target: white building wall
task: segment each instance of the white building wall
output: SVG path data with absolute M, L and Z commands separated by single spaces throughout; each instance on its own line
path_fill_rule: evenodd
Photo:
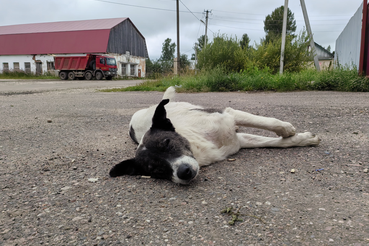
M 107 55 L 115 57 L 117 64 L 118 71 L 118 75 L 122 76 L 133 77 L 139 77 L 139 72 L 141 75 L 141 77 L 145 77 L 146 71 L 146 59 L 142 57 L 131 56 L 129 52 L 125 52 L 127 53 L 122 55 L 120 54 L 109 54 Z M 126 64 L 126 71 L 122 71 L 122 64 Z M 133 74 L 131 74 L 131 68 L 133 65 Z
M 54 62 L 54 56 L 55 55 L 16 55 L 12 56 L 11 55 L 7 56 L 0 56 L 0 73 L 2 73 L 4 68 L 2 63 L 8 63 L 8 68 L 10 71 L 14 71 L 14 62 L 19 62 L 19 69 L 25 71 L 25 62 L 29 62 L 31 66 L 31 72 L 36 74 L 36 61 L 40 61 L 42 64 L 42 73 L 50 72 L 54 72 L 54 70 L 48 71 L 47 66 L 47 62 Z M 138 77 L 140 72 L 141 77 L 145 77 L 146 63 L 145 58 L 132 56 L 128 52 L 124 55 L 118 54 L 99 54 L 103 55 L 115 57 L 117 63 L 118 73 L 119 76 Z M 86 54 L 60 54 L 55 56 L 85 56 Z M 126 64 L 126 71 L 122 72 L 122 64 Z M 133 65 L 133 74 L 131 74 L 131 68 Z
M 2 73 L 4 69 L 4 63 L 8 63 L 8 68 L 10 71 L 14 71 L 14 63 L 18 62 L 19 64 L 19 69 L 25 71 L 25 63 L 28 62 L 30 63 L 32 73 L 36 73 L 36 61 L 40 61 L 42 64 L 42 73 L 48 72 L 47 67 L 47 62 L 54 62 L 54 60 L 53 56 L 47 55 L 34 55 L 36 56 L 30 55 L 8 55 L 6 56 L 0 56 L 0 73 Z
M 335 52 L 335 65 L 342 66 L 347 66 L 350 68 L 356 67 L 358 70 L 359 66 L 361 41 L 362 14 L 363 12 L 363 5 L 362 3 L 357 11 L 354 15 L 350 20 L 336 41 Z

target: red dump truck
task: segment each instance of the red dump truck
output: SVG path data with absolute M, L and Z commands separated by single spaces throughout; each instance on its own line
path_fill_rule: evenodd
M 98 55 L 88 54 L 85 56 L 58 56 L 54 57 L 55 70 L 59 70 L 59 75 L 60 79 L 65 80 L 69 79 L 73 80 L 76 78 L 80 78 L 88 80 L 94 79 L 99 80 L 105 78 L 110 81 L 117 73 L 117 67 L 115 58 L 106 56 Z

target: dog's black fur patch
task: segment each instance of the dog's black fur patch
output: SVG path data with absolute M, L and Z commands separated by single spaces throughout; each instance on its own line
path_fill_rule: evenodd
M 136 137 L 135 132 L 135 131 L 131 125 L 129 132 L 129 134 L 132 140 L 137 144 L 139 144 L 139 143 Z
M 166 111 L 164 107 L 170 100 L 166 100 L 162 100 L 156 108 L 152 121 L 152 125 L 148 132 L 144 135 L 143 139 L 136 152 L 135 158 L 123 161 L 116 165 L 110 170 L 109 174 L 111 177 L 115 177 L 125 175 L 143 175 L 161 179 L 172 179 L 174 170 L 169 161 L 174 160 L 186 154 L 192 157 L 189 141 L 176 132 L 174 127 L 171 122 L 166 116 Z M 180 169 L 180 177 L 191 179 L 196 175 L 185 166 Z M 138 142 L 136 138 L 134 129 L 131 126 L 130 131 L 130 136 L 137 144 Z

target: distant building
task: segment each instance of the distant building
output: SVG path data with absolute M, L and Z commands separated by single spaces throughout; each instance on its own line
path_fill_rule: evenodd
M 334 55 L 326 49 L 315 42 L 314 41 L 315 47 L 315 51 L 318 57 L 319 64 L 321 69 L 324 70 L 325 70 L 329 69 L 333 67 Z M 314 66 L 314 64 L 311 65 Z
M 138 30 L 129 18 L 115 18 L 113 19 L 107 19 L 42 23 L 5 26 L 0 26 L 0 74 L 4 71 L 18 71 L 20 70 L 37 74 L 42 74 L 48 72 L 54 72 L 54 56 L 59 55 L 85 55 L 90 53 L 97 54 L 103 54 L 115 57 L 118 65 L 118 75 L 123 76 L 145 77 L 146 69 L 146 58 L 148 58 L 148 53 L 145 38 Z

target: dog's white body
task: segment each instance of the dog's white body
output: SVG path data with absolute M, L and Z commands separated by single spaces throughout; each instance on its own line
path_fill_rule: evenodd
M 203 107 L 184 102 L 173 102 L 175 91 L 174 87 L 169 87 L 162 98 L 171 100 L 165 107 L 166 112 L 176 131 L 178 133 L 189 141 L 193 155 L 201 167 L 219 161 L 223 160 L 228 156 L 238 152 L 240 148 L 277 147 L 309 146 L 318 145 L 320 141 L 318 137 L 308 132 L 296 134 L 295 129 L 290 123 L 273 118 L 258 116 L 227 107 L 224 111 L 210 113 L 205 111 Z M 129 126 L 134 128 L 136 139 L 140 142 L 145 133 L 150 129 L 156 105 L 145 109 L 140 110 L 133 115 Z M 241 126 L 263 129 L 275 132 L 279 137 L 274 138 L 235 132 L 238 125 Z

